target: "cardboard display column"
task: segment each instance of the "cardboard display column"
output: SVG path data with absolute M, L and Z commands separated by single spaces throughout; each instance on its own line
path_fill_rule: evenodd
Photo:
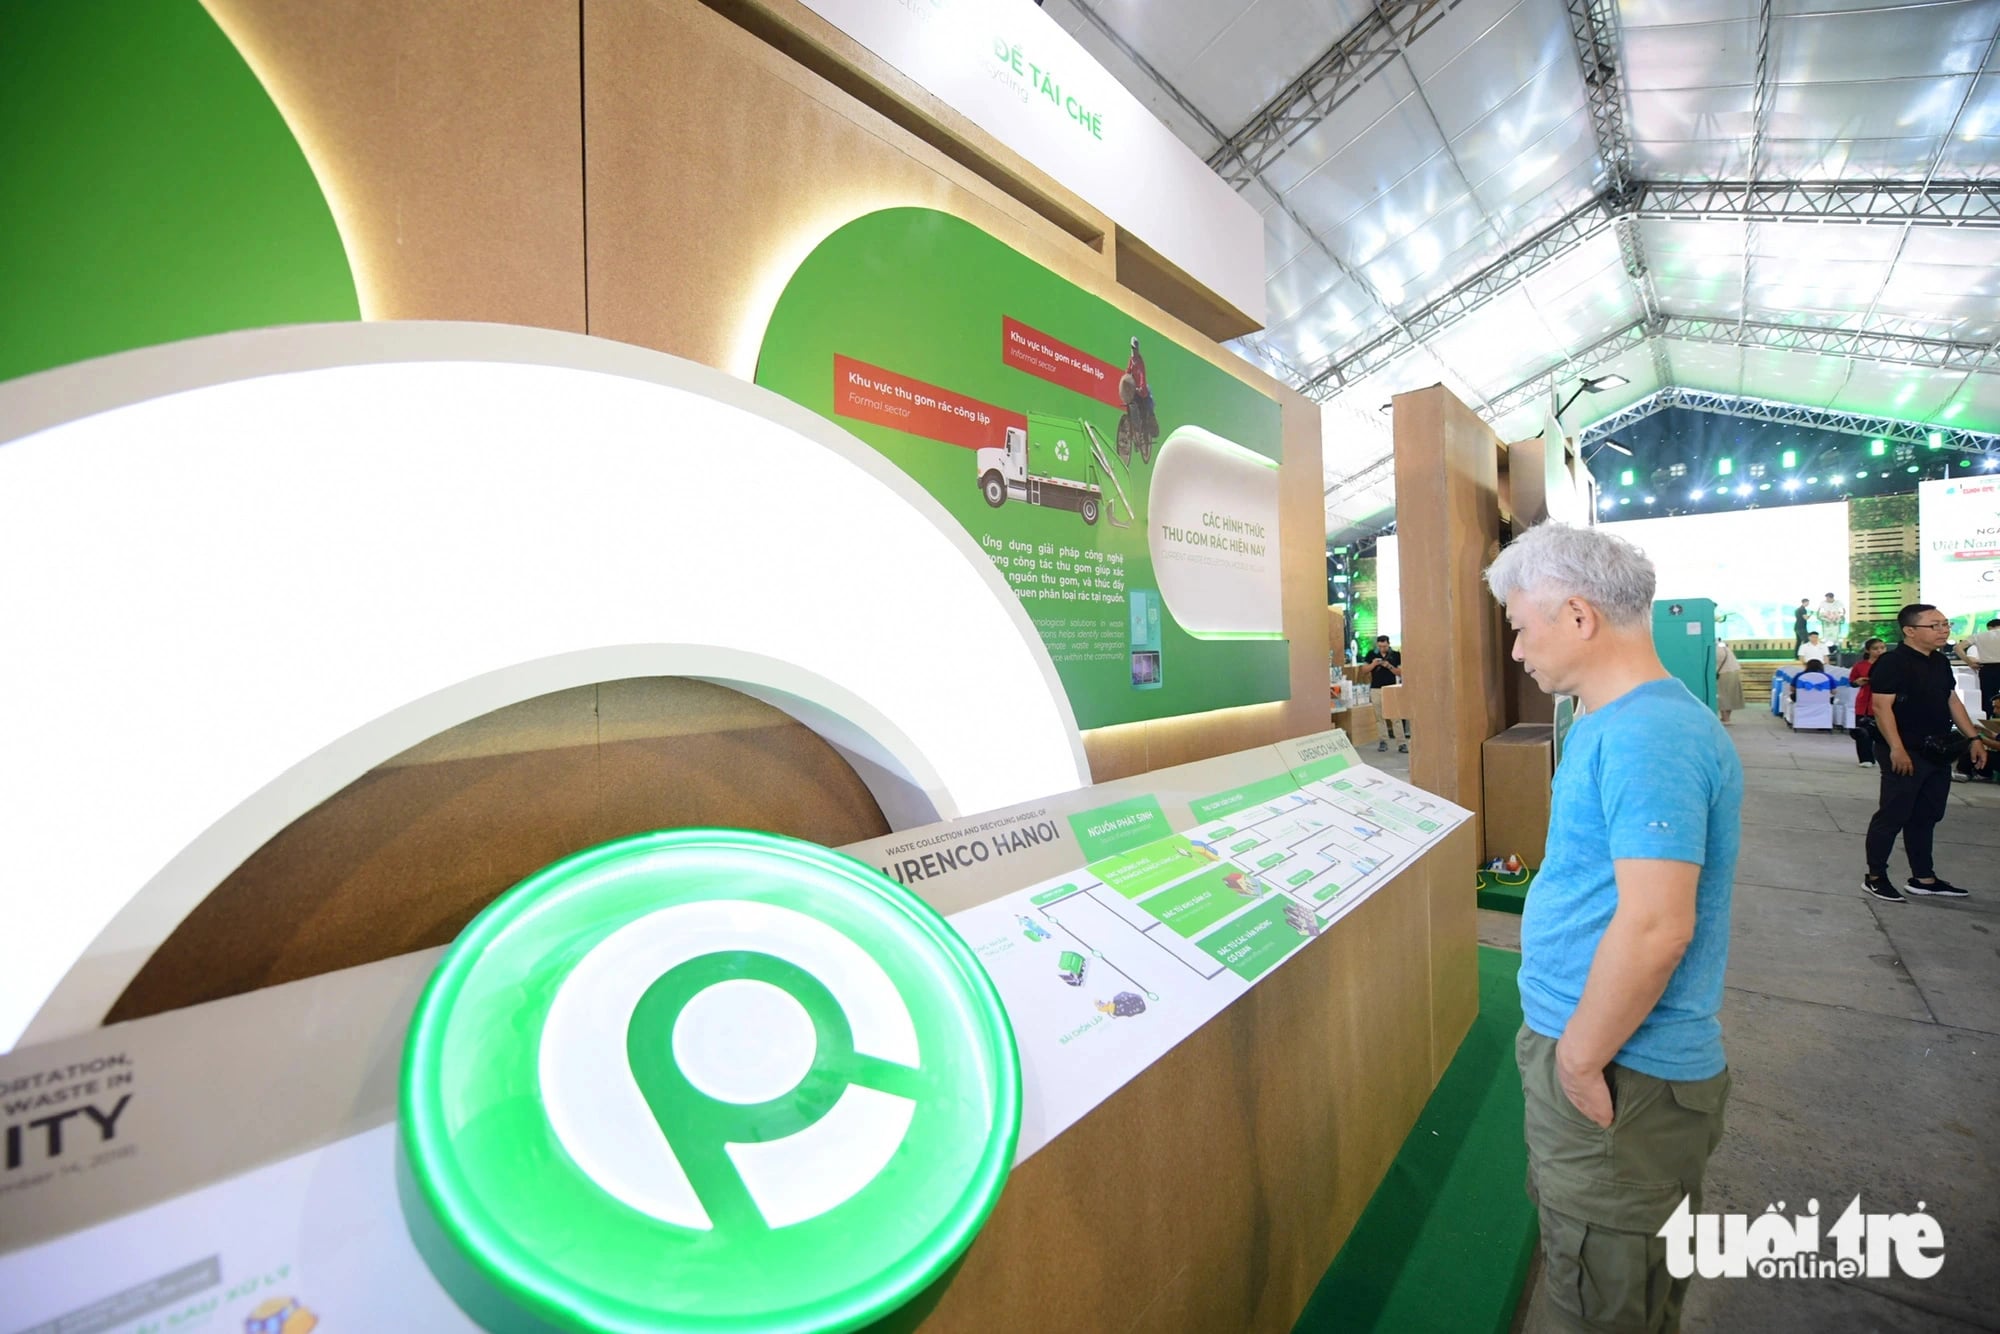
M 1440 385 L 1396 396 L 1393 412 L 1400 549 L 1426 556 L 1405 563 L 1402 578 L 1405 715 L 1412 725 L 1411 778 L 1417 785 L 1477 811 L 1481 804 L 1481 743 L 1507 726 L 1500 664 L 1505 654 L 1502 613 L 1483 585 L 1483 571 L 1499 551 L 1498 438 L 1481 419 Z M 1433 886 L 1434 1050 L 1439 1075 L 1477 1012 L 1475 906 L 1470 886 L 1484 829 L 1476 815 L 1433 864 L 1440 874 L 1456 875 L 1457 883 Z

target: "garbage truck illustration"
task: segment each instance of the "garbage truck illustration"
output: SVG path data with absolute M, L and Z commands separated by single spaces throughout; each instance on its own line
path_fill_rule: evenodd
M 998 508 L 1011 498 L 1031 504 L 1074 511 L 1089 525 L 1095 525 L 1103 512 L 1114 527 L 1127 527 L 1135 515 L 1094 427 L 1077 419 L 1030 413 L 1025 427 L 1007 427 L 1003 447 L 984 447 L 975 452 L 979 490 L 990 507 Z M 1109 481 L 1113 497 L 1107 500 L 1103 483 Z
M 1058 973 L 1062 981 L 1073 987 L 1080 987 L 1084 980 L 1087 964 L 1085 957 L 1076 951 L 1063 951 L 1058 960 Z

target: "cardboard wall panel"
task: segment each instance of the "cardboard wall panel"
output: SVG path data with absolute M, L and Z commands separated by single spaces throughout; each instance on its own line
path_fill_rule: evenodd
M 797 4 L 774 0 L 716 5 L 585 0 L 584 21 L 591 333 L 657 348 L 750 376 L 767 312 L 797 263 L 829 232 L 862 213 L 897 205 L 933 208 L 965 218 L 1057 274 L 1135 315 L 1280 402 L 1283 438 L 1280 509 L 1284 623 L 1290 644 L 1291 700 L 1135 725 L 1144 739 L 1085 740 L 1097 781 L 1248 748 L 1324 728 L 1318 702 L 1325 627 L 1318 407 L 1207 340 L 1200 331 L 1118 285 L 1112 261 L 1102 249 L 1045 217 L 1049 198 L 1061 196 L 1082 217 L 1089 208 L 1034 172 L 1039 191 L 1029 203 L 1001 192 L 984 165 L 948 151 L 851 91 L 857 80 L 895 90 L 901 77 Z M 768 41 L 773 26 L 854 62 L 857 71 L 831 80 Z
M 582 332 L 585 321 L 580 41 L 576 0 L 514 0 L 504 6 L 461 0 L 202 0 L 283 112 L 325 192 L 349 256 L 363 318 L 476 320 L 534 325 Z

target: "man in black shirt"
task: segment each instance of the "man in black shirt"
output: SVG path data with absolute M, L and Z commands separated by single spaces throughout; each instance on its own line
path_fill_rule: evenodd
M 1912 873 L 1905 887 L 1910 894 L 1963 898 L 1968 892 L 1934 876 L 1932 849 L 1934 827 L 1946 812 L 1950 785 L 1949 759 L 1934 754 L 1930 742 L 1951 737 L 1954 725 L 1969 736 L 1978 732 L 1956 692 L 1953 672 L 1942 651 L 1950 641 L 1951 622 L 1929 604 L 1911 604 L 1903 608 L 1897 617 L 1903 644 L 1878 660 L 1869 677 L 1878 734 L 1875 744 L 1880 775 L 1880 800 L 1866 835 L 1865 891 L 1880 901 L 1898 903 L 1908 901 L 1887 878 L 1888 856 L 1900 831 Z M 1974 739 L 1969 749 L 1974 766 L 1984 768 L 1988 759 L 1984 743 Z
M 1379 689 L 1399 683 L 1402 677 L 1401 654 L 1390 647 L 1391 641 L 1388 635 L 1377 635 L 1373 651 L 1363 664 L 1371 667 L 1370 682 L 1373 689 Z M 1385 719 L 1383 723 L 1385 731 L 1384 738 L 1378 744 L 1378 751 L 1387 751 L 1388 741 L 1396 735 L 1396 719 Z M 1398 746 L 1399 751 L 1408 752 L 1409 722 L 1404 719 L 1402 738 Z

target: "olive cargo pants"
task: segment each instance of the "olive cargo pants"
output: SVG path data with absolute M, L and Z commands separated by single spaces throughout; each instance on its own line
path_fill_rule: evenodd
M 1612 1127 L 1599 1127 L 1576 1108 L 1559 1086 L 1555 1064 L 1555 1041 L 1523 1026 L 1517 1038 L 1517 1059 L 1523 1082 L 1529 1194 L 1539 1209 L 1547 1291 L 1555 1329 L 1647 1334 L 1676 1330 L 1688 1280 L 1672 1278 L 1666 1268 L 1666 1243 L 1656 1234 L 1686 1196 L 1692 1212 L 1701 1212 L 1701 1183 L 1708 1158 L 1722 1137 L 1730 1072 L 1699 1081 L 1667 1081 L 1614 1064 L 1606 1072 L 1614 1107 Z

